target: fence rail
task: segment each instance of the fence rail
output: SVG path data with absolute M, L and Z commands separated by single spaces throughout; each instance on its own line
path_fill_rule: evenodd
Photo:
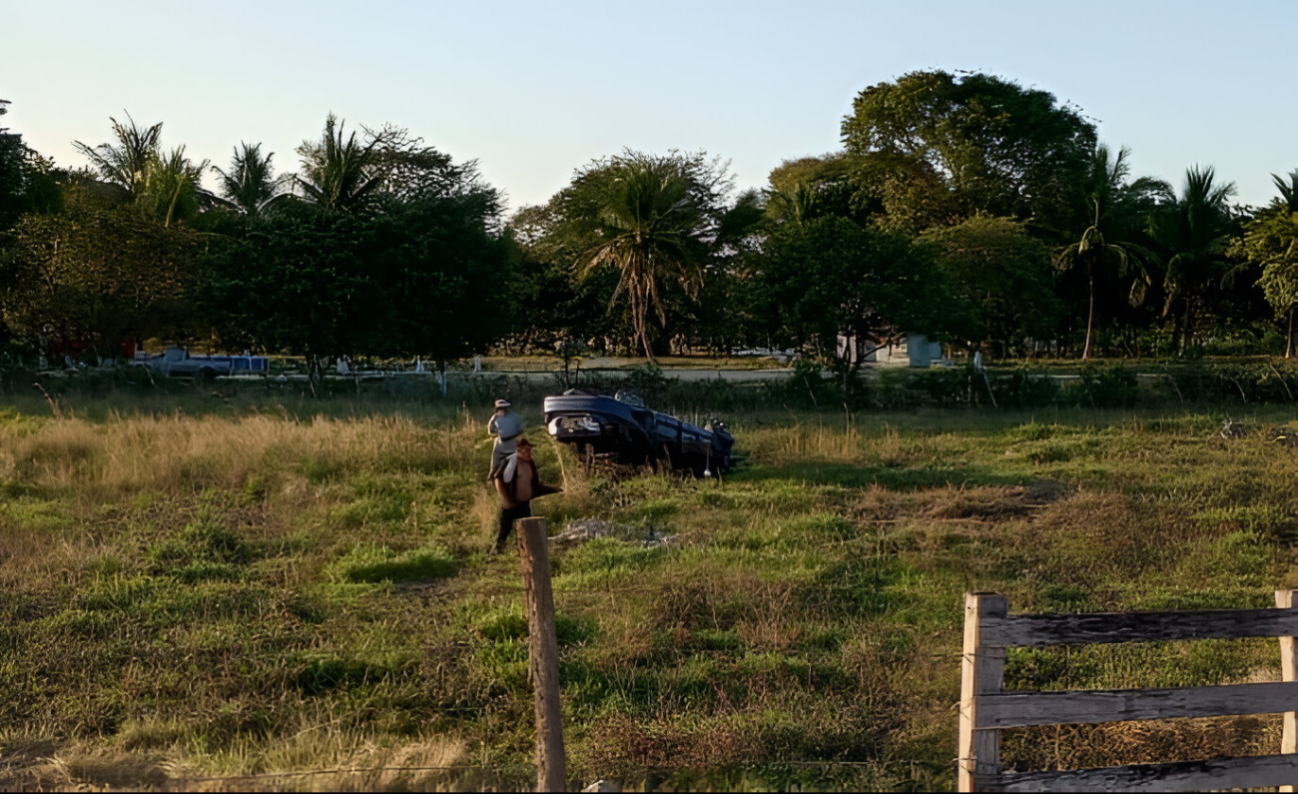
M 1294 591 L 1277 591 L 1275 609 L 1126 613 L 1008 615 L 1008 600 L 1002 595 L 977 593 L 966 596 L 960 715 L 958 786 L 960 791 L 1177 791 L 1274 786 L 1289 792 L 1298 781 L 1298 663 L 1295 659 L 1294 637 L 1298 635 L 1298 611 Z M 1006 647 L 1250 637 L 1279 637 L 1283 682 L 1164 689 L 1098 690 L 1071 692 L 1005 692 L 1003 684 Z M 1251 714 L 1284 713 L 1281 755 L 1045 772 L 1009 773 L 1002 771 L 999 755 L 1000 730 L 1013 727 Z

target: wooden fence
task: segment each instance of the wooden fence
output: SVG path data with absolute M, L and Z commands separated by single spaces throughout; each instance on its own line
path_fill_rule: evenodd
M 967 594 L 966 599 L 960 716 L 958 785 L 960 791 L 1181 791 L 1279 786 L 1289 792 L 1298 781 L 1298 669 L 1293 646 L 1298 632 L 1298 610 L 1293 591 L 1276 591 L 1276 609 L 1127 613 L 1009 615 L 1006 597 L 992 594 Z M 1008 692 L 1002 689 L 1006 647 L 1250 637 L 1279 637 L 1282 682 L 1163 689 L 1056 692 Z M 1048 772 L 1006 773 L 999 761 L 999 730 L 1013 727 L 1253 714 L 1284 713 L 1281 755 Z

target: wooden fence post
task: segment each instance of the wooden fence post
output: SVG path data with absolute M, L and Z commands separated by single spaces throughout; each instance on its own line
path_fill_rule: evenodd
M 566 790 L 566 760 L 562 731 L 557 642 L 546 525 L 544 518 L 526 518 L 516 522 L 520 543 L 520 552 L 529 630 L 529 673 L 534 689 L 535 719 L 537 734 L 537 792 L 561 792 Z
M 978 696 L 1002 692 L 1005 655 L 1004 647 L 988 647 L 983 644 L 982 623 L 985 618 L 1006 618 L 1008 613 L 1008 601 L 1001 595 L 977 593 L 966 595 L 961 692 L 958 770 L 958 791 L 975 792 L 976 776 L 997 775 L 1000 771 L 999 755 L 1000 735 L 996 729 L 977 729 Z
M 1280 637 L 1281 665 L 1282 680 L 1287 682 L 1298 681 L 1298 662 L 1295 658 L 1295 637 Z M 1292 754 L 1298 752 L 1298 712 L 1290 711 L 1283 713 L 1283 725 L 1281 754 Z M 1295 590 L 1281 590 L 1275 592 L 1276 606 L 1282 609 L 1294 609 L 1297 605 L 1294 598 Z M 1280 792 L 1294 792 L 1294 785 L 1279 786 Z

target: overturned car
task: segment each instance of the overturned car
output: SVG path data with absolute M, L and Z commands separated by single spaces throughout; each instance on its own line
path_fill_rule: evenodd
M 548 431 L 557 441 L 572 445 L 590 466 L 598 459 L 628 465 L 650 464 L 667 469 L 693 471 L 698 477 L 724 472 L 732 464 L 734 439 L 721 422 L 712 422 L 700 428 L 669 415 L 651 410 L 635 395 L 621 392 L 612 397 L 569 390 L 560 395 L 545 397 L 544 412 Z

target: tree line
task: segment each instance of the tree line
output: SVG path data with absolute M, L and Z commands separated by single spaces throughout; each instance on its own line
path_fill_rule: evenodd
M 504 195 L 484 180 L 475 162 L 458 162 L 397 125 L 351 128 L 330 114 L 320 134 L 297 147 L 298 172 L 277 175 L 274 156 L 255 143 L 240 144 L 225 168 L 192 160 L 182 146 L 164 148 L 161 125 L 112 120 L 108 143 L 74 145 L 88 165 L 63 169 L 0 129 L 0 336 L 11 351 L 84 350 L 111 356 L 127 340 L 157 339 L 304 356 L 313 372 L 334 358 L 425 358 L 442 363 L 494 349 L 573 356 L 593 352 L 644 355 L 730 351 L 740 347 L 793 348 L 849 377 L 861 364 L 852 354 L 915 332 L 945 341 L 955 350 L 1000 356 L 1195 355 L 1209 345 L 1245 352 L 1295 354 L 1298 258 L 1298 171 L 1273 177 L 1278 194 L 1265 208 L 1242 206 L 1210 165 L 1192 165 L 1179 186 L 1132 172 L 1130 150 L 1105 144 L 1081 109 L 992 74 L 913 72 L 860 91 L 840 126 L 841 150 L 781 163 L 761 191 L 739 191 L 726 162 L 702 152 L 620 152 L 587 163 L 550 201 L 506 215 Z

